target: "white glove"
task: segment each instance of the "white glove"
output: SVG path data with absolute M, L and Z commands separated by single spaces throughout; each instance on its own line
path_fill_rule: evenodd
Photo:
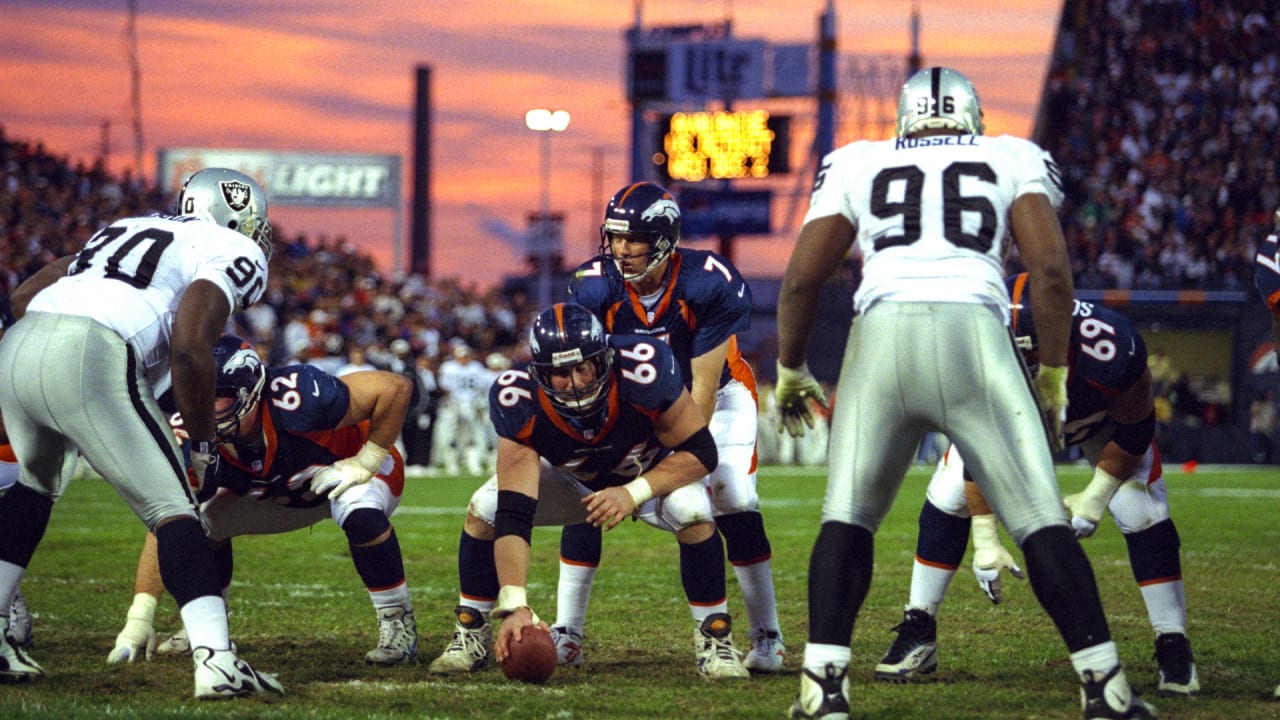
M 317 495 L 325 495 L 331 500 L 335 500 L 352 487 L 369 482 L 378 470 L 390 451 L 371 442 L 366 442 L 355 456 L 341 459 L 321 470 L 311 479 L 311 491 Z
M 1034 385 L 1040 407 L 1050 434 L 1051 448 L 1055 454 L 1064 448 L 1064 427 L 1068 405 L 1067 388 L 1068 368 L 1041 365 L 1034 380 Z
M 1100 467 L 1096 467 L 1094 475 L 1087 487 L 1080 493 L 1069 495 L 1064 498 L 1064 505 L 1071 514 L 1071 523 L 1077 538 L 1088 538 L 1094 533 L 1113 496 L 1123 482 Z
M 971 523 L 974 547 L 973 571 L 983 591 L 995 605 L 1002 601 L 1001 570 L 1007 570 L 1016 578 L 1021 579 L 1025 577 L 1024 573 L 1000 542 L 996 519 L 993 514 L 973 516 Z
M 107 660 L 108 664 L 129 663 L 137 662 L 140 658 L 151 662 L 157 646 L 157 639 L 153 624 L 154 612 L 158 599 L 148 593 L 137 593 L 134 598 L 133 603 L 128 613 L 126 625 L 116 638 L 115 646 L 109 654 Z
M 825 409 L 827 407 L 825 394 L 821 386 L 808 369 L 807 362 L 794 369 L 784 367 L 779 360 L 777 367 L 777 383 L 775 387 L 775 398 L 780 417 L 779 432 L 784 430 L 793 438 L 803 437 L 807 429 L 813 428 L 815 420 L 809 401 L 813 400 Z
M 188 481 L 194 494 L 199 495 L 208 483 L 213 482 L 215 490 L 221 465 L 216 443 L 207 441 L 194 443 L 190 452 L 191 469 L 188 473 Z

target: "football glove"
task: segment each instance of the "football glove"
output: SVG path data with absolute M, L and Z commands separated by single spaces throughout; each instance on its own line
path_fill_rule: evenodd
M 341 459 L 318 472 L 311 481 L 311 490 L 317 495 L 325 495 L 331 500 L 335 500 L 352 487 L 369 482 L 378 470 L 390 451 L 371 442 L 366 442 L 355 456 Z
M 1041 365 L 1034 379 L 1034 384 L 1039 404 L 1049 431 L 1052 451 L 1056 453 L 1064 449 L 1064 427 L 1068 405 L 1067 386 L 1068 368 Z
M 793 438 L 803 437 L 807 429 L 813 428 L 815 421 L 809 400 L 812 400 L 822 407 L 827 408 L 825 394 L 821 386 L 809 370 L 806 363 L 795 369 L 784 367 L 779 360 L 777 367 L 777 383 L 775 387 L 775 396 L 777 408 L 780 414 L 779 432 L 785 431 Z
M 198 498 L 207 499 L 218 486 L 218 478 L 221 467 L 220 455 L 217 450 L 216 443 L 207 441 L 193 443 L 190 453 L 190 467 L 188 473 L 188 480 L 193 492 Z
M 1016 578 L 1021 579 L 1026 576 L 1000 541 L 995 514 L 973 516 L 971 523 L 974 547 L 973 571 L 981 588 L 993 604 L 1000 604 L 1002 598 L 1001 571 L 1006 569 Z
M 1066 496 L 1063 503 L 1071 515 L 1071 523 L 1077 538 L 1088 538 L 1094 533 L 1113 496 L 1123 482 L 1098 466 L 1090 482 L 1082 492 Z
M 141 659 L 151 662 L 157 646 L 157 638 L 153 623 L 154 613 L 158 598 L 146 593 L 137 593 L 128 614 L 126 625 L 118 635 L 115 644 L 107 659 L 108 664 L 133 663 Z

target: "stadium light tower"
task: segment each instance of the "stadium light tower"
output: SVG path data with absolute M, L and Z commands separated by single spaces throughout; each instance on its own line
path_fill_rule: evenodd
M 536 299 L 540 311 L 551 304 L 551 228 L 550 213 L 551 135 L 566 130 L 570 121 L 570 114 L 566 111 L 538 108 L 527 111 L 525 118 L 526 128 L 541 134 L 541 183 L 540 216 L 536 231 L 540 236 L 535 247 L 538 266 L 538 283 Z

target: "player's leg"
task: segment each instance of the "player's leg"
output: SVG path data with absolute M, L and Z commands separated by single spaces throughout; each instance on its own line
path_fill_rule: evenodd
M 937 461 L 918 520 L 917 544 L 908 599 L 901 622 L 891 630 L 898 634 L 876 667 L 876 679 L 889 682 L 903 682 L 918 674 L 928 674 L 937 669 L 936 618 L 948 588 L 967 550 L 970 522 L 965 496 L 963 462 L 957 452 L 943 454 Z
M 952 423 L 942 428 L 963 454 L 971 476 L 978 482 L 983 494 L 1025 556 L 1027 576 L 1033 591 L 1063 638 L 1082 683 L 1086 712 L 1110 713 L 1115 717 L 1143 717 L 1147 706 L 1130 688 L 1109 630 L 1091 565 L 1071 530 L 1058 488 L 1047 439 L 1041 426 L 1024 422 L 1039 415 L 1033 392 L 1019 364 L 1013 342 L 1004 325 L 993 315 L 974 313 L 967 322 L 956 316 L 948 330 L 939 329 L 943 339 L 952 344 L 949 363 L 956 376 L 944 389 L 944 410 Z M 983 387 L 985 392 L 976 397 L 969 387 Z M 1004 443 L 992 444 L 994 437 L 1004 438 Z
M 772 549 L 760 510 L 756 483 L 758 414 L 754 396 L 747 386 L 735 381 L 718 390 L 716 408 L 708 427 L 717 444 L 719 465 L 704 481 L 710 494 L 717 528 L 723 538 L 727 554 L 741 589 L 748 620 L 751 645 L 744 661 L 750 671 L 768 673 L 781 671 L 786 652 L 778 617 L 772 570 Z
M 15 591 L 9 610 L 9 636 L 16 646 L 28 650 L 33 645 L 32 619 L 30 608 L 19 586 Z M 0 496 L 17 482 L 19 467 L 11 446 L 6 435 L 0 443 Z M 4 430 L 0 426 L 0 434 Z
M 557 589 L 557 616 L 550 632 L 557 647 L 558 661 L 561 666 L 577 667 L 583 664 L 582 646 L 585 633 L 585 618 L 595 575 L 598 569 L 602 552 L 602 531 L 586 522 L 562 527 L 560 546 L 559 575 Z
M 750 675 L 732 641 L 732 622 L 727 603 L 723 543 L 714 523 L 707 520 L 713 513 L 704 485 L 692 482 L 664 496 L 650 499 L 637 509 L 639 519 L 651 525 L 674 533 L 678 542 L 681 580 L 695 625 L 694 636 L 695 653 L 698 671 L 706 680 L 746 679 Z

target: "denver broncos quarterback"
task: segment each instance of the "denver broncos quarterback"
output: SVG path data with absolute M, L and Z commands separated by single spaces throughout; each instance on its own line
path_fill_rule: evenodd
M 926 431 L 945 433 L 964 454 L 981 489 L 1024 552 L 1033 590 L 1063 637 L 1080 680 L 1084 718 L 1148 718 L 1154 714 L 1131 689 L 1112 639 L 1089 561 L 1074 534 L 1058 491 L 1050 444 L 1060 444 L 1067 405 L 1067 367 L 1073 288 L 1066 246 L 1055 208 L 1062 198 L 1058 169 L 1044 150 L 1020 137 L 986 137 L 978 95 L 965 75 L 945 67 L 929 67 L 909 77 L 899 96 L 896 140 L 854 142 L 827 154 L 818 170 L 806 218 L 782 281 L 777 318 L 779 341 L 777 400 L 788 432 L 802 432 L 812 424 L 811 402 L 825 397 L 804 362 L 820 288 L 856 243 L 863 262 L 863 278 L 854 296 L 855 313 L 838 383 L 842 397 L 832 416 L 828 485 L 809 570 L 809 629 L 798 695 L 790 711 L 793 718 L 848 718 L 848 673 L 851 632 L 872 580 L 875 533 L 889 509 Z M 1031 275 L 1031 303 L 1036 315 L 1041 365 L 1032 382 L 1026 379 L 1008 332 L 1009 308 L 1001 259 L 1011 237 Z
M 490 417 L 498 436 L 497 474 L 471 496 L 459 548 L 460 595 L 453 640 L 429 668 L 435 674 L 465 674 L 488 666 L 490 641 L 499 663 L 506 658 L 509 643 L 531 625 L 544 625 L 531 610 L 526 590 L 531 528 L 586 523 L 608 531 L 630 515 L 677 536 L 682 582 L 695 623 L 694 640 L 698 672 L 708 680 L 741 679 L 750 676 L 733 644 L 727 604 L 722 542 L 716 531 L 709 499 L 699 479 L 717 467 L 717 450 L 703 416 L 685 388 L 672 350 L 661 340 L 633 335 L 607 335 L 600 321 L 584 306 L 568 303 L 545 309 L 534 322 L 529 337 L 532 360 L 526 368 L 505 370 L 490 388 Z M 502 621 L 494 639 L 491 621 Z
M 1133 575 L 1138 584 L 1154 631 L 1159 695 L 1197 695 L 1201 686 L 1186 631 L 1187 616 L 1178 531 L 1171 517 L 1159 454 L 1154 443 L 1154 403 L 1145 342 L 1126 316 L 1108 308 L 1077 299 L 1073 313 L 1068 380 L 1068 413 L 1064 428 L 1066 445 L 1078 445 L 1096 473 L 1084 491 L 1065 498 L 1077 537 L 1090 537 L 1108 509 L 1125 538 Z M 961 452 L 952 447 L 937 464 L 920 517 L 915 564 L 903 622 L 893 629 L 899 634 L 875 670 L 878 679 L 897 682 L 937 669 L 936 617 L 949 584 L 965 552 L 972 523 L 975 548 L 973 570 L 992 603 L 1002 602 L 1000 571 L 1007 568 L 1018 578 L 1022 573 L 999 541 L 995 517 L 968 482 Z M 1007 278 L 1012 310 L 1012 328 L 1020 351 L 1030 367 L 1037 366 L 1039 345 L 1030 305 L 1026 272 Z
M 610 333 L 640 335 L 668 343 L 677 359 L 686 387 L 707 421 L 719 453 L 719 467 L 702 479 L 710 494 L 716 522 L 741 589 L 750 624 L 751 645 L 744 662 L 751 672 L 779 672 L 786 654 L 777 614 L 771 565 L 772 550 L 760 511 L 756 484 L 758 411 L 755 376 L 739 351 L 737 335 L 749 328 L 752 293 L 739 272 L 727 259 L 713 252 L 680 248 L 681 212 L 670 192 L 652 182 L 636 182 L 619 189 L 608 202 L 600 230 L 600 254 L 577 268 L 568 288 L 573 299 L 593 312 Z M 552 629 L 561 665 L 580 665 L 586 610 L 601 555 L 601 532 L 589 525 L 574 525 L 562 531 L 557 617 Z
M 215 487 L 205 489 L 199 511 L 219 561 L 220 585 L 225 590 L 231 582 L 232 538 L 245 535 L 277 534 L 307 527 L 332 517 L 345 532 L 352 560 L 367 589 L 379 623 L 379 644 L 365 655 L 366 663 L 387 665 L 411 663 L 416 657 L 417 633 L 399 542 L 389 518 L 399 503 L 404 483 L 404 462 L 394 447 L 412 398 L 413 384 L 402 374 L 377 370 L 355 372 L 336 377 L 310 364 L 265 368 L 252 344 L 229 334 L 215 344 L 217 436 L 222 468 Z M 107 662 L 116 663 L 150 659 L 157 646 L 153 621 L 156 604 L 164 589 L 158 574 L 154 538 L 148 535 L 136 573 L 134 602 Z M 189 652 L 187 635 L 180 633 L 160 644 L 159 652 Z M 180 438 L 185 434 L 183 418 L 177 414 L 169 420 Z
M 254 179 L 230 169 L 208 168 L 191 175 L 178 194 L 176 214 L 119 219 L 92 236 L 80 252 L 50 263 L 18 287 L 12 297 L 16 322 L 0 340 L 0 405 L 20 469 L 18 481 L 0 500 L 0 606 L 6 610 L 46 527 L 53 507 L 75 471 L 78 449 L 156 536 L 162 582 L 175 598 L 193 646 L 195 696 L 201 699 L 284 693 L 274 677 L 257 672 L 231 649 L 214 559 L 199 521 L 194 494 L 215 479 L 219 462 L 215 444 L 213 348 L 233 311 L 242 311 L 262 297 L 267 281 L 272 236 L 266 195 Z M 23 681 L 43 676 L 42 667 L 6 640 L 8 618 L 0 618 L 0 681 Z M 191 439 L 191 475 L 184 468 L 179 448 L 156 398 L 170 387 Z

